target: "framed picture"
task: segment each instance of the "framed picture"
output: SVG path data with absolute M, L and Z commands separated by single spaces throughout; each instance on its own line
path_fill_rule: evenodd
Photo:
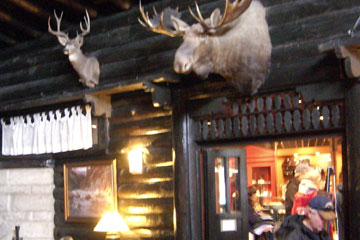
M 116 173 L 116 159 L 110 160 L 89 162 L 73 163 L 66 163 L 63 165 L 64 175 L 64 187 L 65 221 L 98 221 L 104 213 L 109 211 L 113 211 L 117 209 L 117 196 Z

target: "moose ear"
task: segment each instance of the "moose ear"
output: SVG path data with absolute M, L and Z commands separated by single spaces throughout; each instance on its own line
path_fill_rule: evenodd
M 57 36 L 59 43 L 63 46 L 65 46 L 67 42 L 67 38 L 62 36 Z
M 176 31 L 183 32 L 187 31 L 189 29 L 189 25 L 185 22 L 178 18 L 171 15 L 171 17 L 170 17 L 174 27 Z
M 221 18 L 220 9 L 218 8 L 216 8 L 212 13 L 210 17 L 210 23 L 212 27 L 215 27 L 219 22 Z

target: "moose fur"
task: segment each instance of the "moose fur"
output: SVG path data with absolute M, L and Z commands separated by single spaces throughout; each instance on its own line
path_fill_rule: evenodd
M 186 74 L 193 71 L 199 76 L 206 79 L 210 73 L 216 73 L 221 75 L 225 78 L 237 89 L 241 92 L 247 94 L 255 94 L 260 86 L 264 83 L 266 77 L 269 69 L 272 47 L 266 19 L 266 10 L 259 1 L 253 1 L 247 9 L 239 16 L 232 21 L 216 29 L 206 29 L 205 24 L 210 27 L 215 25 L 221 20 L 220 9 L 215 9 L 210 17 L 201 22 L 202 17 L 200 11 L 198 11 L 198 17 L 193 16 L 199 22 L 190 26 L 178 17 L 174 13 L 170 18 L 175 32 L 170 30 L 169 36 L 183 36 L 184 40 L 180 47 L 176 51 L 174 62 L 174 70 L 178 73 Z M 153 28 L 156 22 L 154 17 L 151 21 L 149 18 L 148 24 L 141 22 L 142 25 L 156 32 L 166 34 Z M 170 14 L 165 12 L 162 17 Z

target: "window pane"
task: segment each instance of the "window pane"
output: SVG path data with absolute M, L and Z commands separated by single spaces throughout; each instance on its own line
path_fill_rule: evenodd
M 230 195 L 229 193 L 230 199 L 230 212 L 238 212 L 240 209 L 239 188 L 239 178 L 238 159 L 236 158 L 232 157 L 228 159 L 229 175 L 229 183 Z
M 215 161 L 215 185 L 216 205 L 216 212 L 218 213 L 222 213 L 226 211 L 226 202 L 227 204 L 226 197 L 226 189 L 225 172 L 224 159 L 220 158 L 216 158 Z

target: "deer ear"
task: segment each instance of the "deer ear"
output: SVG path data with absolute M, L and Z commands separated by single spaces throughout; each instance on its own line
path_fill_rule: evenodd
M 67 42 L 67 39 L 66 38 L 61 36 L 57 36 L 59 43 L 63 46 L 65 46 Z
M 80 48 L 83 44 L 83 36 L 77 36 L 77 40 L 79 44 L 79 46 Z
M 218 8 L 216 8 L 212 13 L 210 17 L 210 23 L 212 27 L 216 26 L 219 22 L 221 18 L 220 9 Z
M 185 22 L 178 18 L 171 15 L 171 17 L 170 17 L 174 27 L 176 31 L 184 32 L 188 30 L 189 29 L 189 25 Z

